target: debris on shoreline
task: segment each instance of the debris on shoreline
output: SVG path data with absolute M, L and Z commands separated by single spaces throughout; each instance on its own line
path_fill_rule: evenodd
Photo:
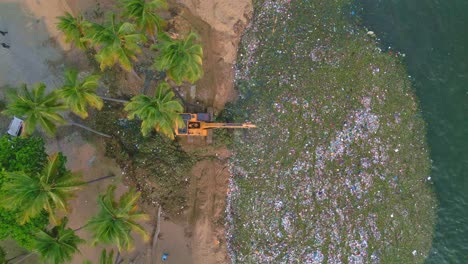
M 267 1 L 256 1 L 253 21 L 244 34 L 236 72 L 236 80 L 241 99 L 227 111 L 235 118 L 248 119 L 257 125 L 258 129 L 242 133 L 235 132 L 227 208 L 227 232 L 229 252 L 234 263 L 422 263 L 430 248 L 434 223 L 435 199 L 428 180 L 430 162 L 426 144 L 424 123 L 419 114 L 418 106 L 401 60 L 380 51 L 374 38 L 363 29 L 359 29 L 348 16 L 349 1 Z

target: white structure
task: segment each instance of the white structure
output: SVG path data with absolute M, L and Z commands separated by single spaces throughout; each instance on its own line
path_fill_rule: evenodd
M 21 134 L 23 126 L 23 120 L 20 119 L 16 117 L 14 117 L 9 126 L 8 134 L 14 136 L 18 136 Z

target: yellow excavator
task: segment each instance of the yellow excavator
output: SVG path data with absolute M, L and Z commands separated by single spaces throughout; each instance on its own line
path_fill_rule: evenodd
M 177 136 L 191 136 L 206 137 L 207 144 L 212 142 L 212 130 L 220 128 L 255 128 L 256 126 L 250 123 L 217 123 L 213 122 L 213 116 L 212 109 L 208 109 L 208 113 L 184 113 L 180 114 L 185 126 L 184 127 L 180 127 L 176 125 L 175 132 Z

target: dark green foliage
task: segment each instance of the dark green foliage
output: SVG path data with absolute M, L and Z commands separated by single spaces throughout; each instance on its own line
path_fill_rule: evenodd
M 114 250 L 111 250 L 108 255 L 107 252 L 104 248 L 101 253 L 100 259 L 99 260 L 99 264 L 111 264 L 115 262 L 113 262 L 114 256 Z M 89 260 L 87 260 L 82 263 L 84 264 L 94 264 Z
M 35 137 L 23 138 L 17 137 L 4 136 L 0 138 L 0 165 L 3 170 L 8 171 L 17 171 L 22 170 L 31 173 L 37 173 L 41 171 L 47 161 L 47 157 L 44 146 L 44 142 L 41 138 Z M 0 239 L 5 239 L 9 237 L 17 241 L 19 245 L 27 249 L 31 249 L 33 237 L 35 230 L 44 228 L 48 223 L 48 215 L 44 213 L 32 219 L 27 223 L 23 225 L 18 224 L 17 219 L 18 211 L 9 211 L 0 207 Z M 0 186 L 4 180 L 4 174 L 0 172 Z
M 99 130 L 112 135 L 112 139 L 107 143 L 106 152 L 108 156 L 115 159 L 123 169 L 128 177 L 134 182 L 138 190 L 142 192 L 142 197 L 144 201 L 150 203 L 159 201 L 168 213 L 174 214 L 180 211 L 181 206 L 185 205 L 186 197 L 186 189 L 188 185 L 187 176 L 193 163 L 194 159 L 185 152 L 176 141 L 171 140 L 154 132 L 145 138 L 140 134 L 140 121 L 129 121 L 125 119 L 125 115 L 122 111 L 122 105 L 116 104 L 112 106 L 107 104 L 96 114 L 95 125 Z
M 1 100 L 0 101 L 0 111 L 3 111 L 6 107 L 6 105 L 5 101 Z
M 17 221 L 17 211 L 9 211 L 0 207 L 0 240 L 9 238 L 13 239 L 22 247 L 26 249 L 31 250 L 33 246 L 34 237 L 33 234 L 39 229 L 43 229 L 49 224 L 48 215 L 46 212 L 40 213 L 42 214 L 32 219 L 27 223 L 21 226 Z
M 83 183 L 79 174 L 72 173 L 65 168 L 66 159 L 59 153 L 55 153 L 49 157 L 47 164 L 41 172 L 36 174 L 32 173 L 18 172 L 4 172 L 5 181 L 1 187 L 0 200 L 0 205 L 5 208 L 11 210 L 19 210 L 18 219 L 21 224 L 28 222 L 32 218 L 41 214 L 42 210 L 46 210 L 50 215 L 54 223 L 56 224 L 55 211 L 60 209 L 66 212 L 68 207 L 67 202 L 80 187 Z
M 38 137 L 32 137 L 26 138 L 18 137 L 2 136 L 0 139 L 0 164 L 1 168 L 7 171 L 21 171 L 37 173 L 41 171 L 47 160 L 47 156 L 45 152 L 44 143 L 43 139 Z
M 161 53 L 155 59 L 154 67 L 158 70 L 163 70 L 167 71 L 168 76 L 178 84 L 180 84 L 184 81 L 194 83 L 202 77 L 203 73 L 202 63 L 203 53 L 202 45 L 197 44 L 198 39 L 198 35 L 192 32 L 183 39 L 173 39 L 167 34 L 160 34 L 158 43 L 152 46 L 152 48 L 157 50 Z
M 149 236 L 145 230 L 138 222 L 149 220 L 149 215 L 138 211 L 137 203 L 141 193 L 137 192 L 133 188 L 120 196 L 119 200 L 115 200 L 115 185 L 111 185 L 107 189 L 106 193 L 99 195 L 98 200 L 99 212 L 88 221 L 86 227 L 91 232 L 93 239 L 93 244 L 99 243 L 108 244 L 115 244 L 118 248 L 119 252 L 132 249 L 134 242 L 131 232 L 134 231 L 140 234 L 146 242 L 149 238 Z
M 141 125 L 141 131 L 144 136 L 146 136 L 154 130 L 174 140 L 174 128 L 176 124 L 180 127 L 185 126 L 180 115 L 184 110 L 184 108 L 178 99 L 175 98 L 175 94 L 169 84 L 164 81 L 157 86 L 154 97 L 143 95 L 134 96 L 125 106 L 124 110 L 128 112 L 128 119 L 132 120 L 136 117 L 142 120 Z
M 78 245 L 85 242 L 85 241 L 76 235 L 74 231 L 70 228 L 65 227 L 68 222 L 68 218 L 64 218 L 59 225 L 54 227 L 50 230 L 46 230 L 44 231 L 40 230 L 36 236 L 36 239 L 34 245 L 34 250 L 38 252 L 43 259 L 47 261 L 47 263 L 57 264 L 66 263 L 70 263 L 74 254 L 79 252 Z
M 24 124 L 22 134 L 24 136 L 28 136 L 32 134 L 37 127 L 41 127 L 48 135 L 54 135 L 58 125 L 62 125 L 66 123 L 63 117 L 60 113 L 68 108 L 58 101 L 58 97 L 55 92 L 47 93 L 46 90 L 46 85 L 43 83 L 36 83 L 30 90 L 25 83 L 21 85 L 16 89 L 12 89 L 8 91 L 7 95 L 9 103 L 6 110 L 2 111 L 3 114 L 11 117 L 16 116 L 24 119 Z
M 112 264 L 113 262 L 114 254 L 114 250 L 111 250 L 108 255 L 106 250 L 102 250 L 100 259 L 99 264 Z
M 6 264 L 6 253 L 2 247 L 0 247 L 0 264 Z

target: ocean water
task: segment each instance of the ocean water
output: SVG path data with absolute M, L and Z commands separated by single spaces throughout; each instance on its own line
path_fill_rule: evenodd
M 427 263 L 468 263 L 468 0 L 359 0 L 356 13 L 362 18 L 362 23 L 370 30 L 374 31 L 381 40 L 382 46 L 386 49 L 390 48 L 406 54 L 405 61 L 421 105 L 423 116 L 427 123 L 427 136 L 433 162 L 432 178 L 439 203 L 433 246 Z

